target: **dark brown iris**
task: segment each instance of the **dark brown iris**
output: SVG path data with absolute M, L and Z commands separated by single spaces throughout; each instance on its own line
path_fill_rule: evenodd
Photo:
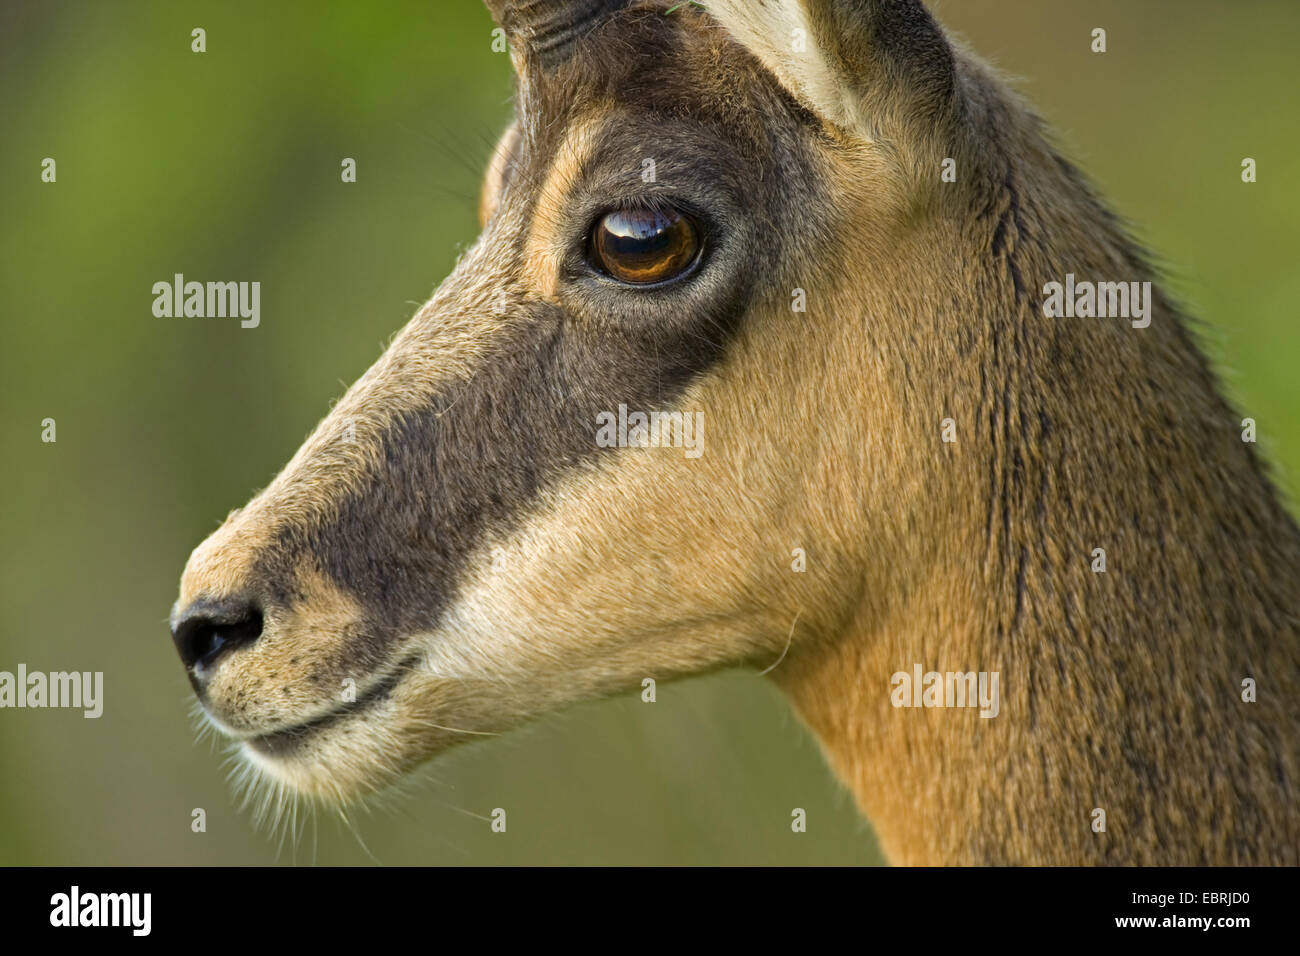
M 651 284 L 666 281 L 682 273 L 693 264 L 699 249 L 698 234 L 693 224 L 685 217 L 675 211 L 639 208 L 609 212 L 597 223 L 592 235 L 592 254 L 595 264 L 615 279 L 632 284 Z

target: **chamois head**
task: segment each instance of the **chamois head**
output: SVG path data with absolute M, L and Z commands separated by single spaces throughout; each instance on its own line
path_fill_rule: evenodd
M 278 477 L 193 552 L 172 618 L 175 641 L 208 716 L 260 770 L 304 793 L 341 799 L 379 787 L 442 748 L 573 702 L 723 665 L 775 659 L 800 615 L 799 634 L 835 624 L 867 579 L 888 577 L 861 563 L 873 551 L 888 566 L 883 526 L 902 517 L 890 491 L 904 492 L 877 461 L 869 500 L 848 467 L 873 418 L 896 415 L 870 327 L 905 325 L 908 294 L 892 288 L 920 250 L 898 248 L 921 188 L 866 123 L 876 77 L 908 84 L 889 100 L 891 113 L 950 110 L 951 62 L 936 28 L 916 3 L 876 24 L 860 4 L 817 4 L 806 22 L 797 3 L 769 4 L 771 20 L 755 19 L 744 2 L 673 6 L 665 2 L 492 3 L 491 13 L 508 34 L 517 80 L 515 117 L 491 161 L 481 203 L 482 235 L 378 361 L 342 398 Z M 839 578 L 791 573 L 794 548 L 841 565 Z M 781 55 L 793 26 L 807 30 L 806 53 Z M 848 524 L 827 517 L 868 508 Z M 898 51 L 875 50 L 881 30 Z
M 990 825 L 940 838 L 910 822 L 916 792 L 871 772 L 866 759 L 920 761 L 965 734 L 969 761 L 993 765 L 1055 723 L 1033 711 L 1027 673 L 1044 701 L 1098 684 L 1074 713 L 1104 710 L 1110 671 L 1008 663 L 1054 651 L 1042 636 L 1069 636 L 1071 655 L 1127 653 L 1112 637 L 1153 608 L 1190 608 L 1177 568 L 1194 568 L 1203 594 L 1231 576 L 1177 551 L 1196 536 L 1166 542 L 1158 510 L 1179 499 L 1242 512 L 1261 525 L 1286 522 L 1265 491 L 1232 497 L 1218 488 L 1265 487 L 1169 303 L 1155 293 L 1146 323 L 1046 317 L 1038 290 L 1070 278 L 1149 279 L 1149 268 L 1076 172 L 1046 145 L 1035 117 L 978 61 L 949 42 L 918 0 L 610 0 L 488 0 L 509 41 L 516 78 L 515 117 L 491 160 L 481 204 L 482 235 L 377 362 L 336 405 L 277 478 L 193 552 L 171 620 L 176 643 L 207 715 L 262 775 L 295 792 L 339 801 L 376 790 L 442 749 L 572 703 L 726 665 L 770 669 L 829 748 L 901 859 L 960 858 L 978 839 L 1009 855 L 1016 845 Z M 889 672 L 919 661 L 1010 673 L 999 721 L 905 721 L 889 710 Z M 1089 574 L 1085 558 L 1099 539 L 1126 547 L 1124 561 L 1169 571 L 1174 596 L 1158 601 L 1121 578 Z M 1043 813 L 1072 814 L 1074 805 L 1049 793 Z M 1170 616 L 1136 633 L 1173 636 Z M 961 802 L 936 800 L 936 820 Z

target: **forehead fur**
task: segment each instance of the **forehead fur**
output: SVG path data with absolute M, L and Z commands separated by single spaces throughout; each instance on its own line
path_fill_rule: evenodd
M 569 56 L 557 64 L 523 54 L 518 65 L 518 112 L 527 141 L 541 147 L 563 132 L 559 120 L 595 107 L 619 106 L 648 119 L 693 119 L 715 124 L 729 136 L 759 147 L 772 141 L 774 119 L 788 118 L 797 126 L 821 129 L 821 121 L 791 98 L 759 63 L 712 18 L 687 4 L 667 14 L 668 3 L 633 3 L 606 18 L 574 45 Z

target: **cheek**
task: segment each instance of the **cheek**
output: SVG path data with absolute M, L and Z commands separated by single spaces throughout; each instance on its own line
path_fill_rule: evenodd
M 724 631 L 750 621 L 761 603 L 755 595 L 770 595 L 779 582 L 769 579 L 781 565 L 774 550 L 771 561 L 755 561 L 755 554 L 774 543 L 761 541 L 742 511 L 738 515 L 728 487 L 731 467 L 722 448 L 709 445 L 699 457 L 688 458 L 680 448 L 652 448 L 611 451 L 603 472 L 574 479 L 548 498 L 543 510 L 515 533 L 483 543 L 438 635 L 426 644 L 432 669 L 441 678 L 462 678 L 487 671 L 536 672 L 561 666 L 574 669 L 635 659 L 638 644 L 668 641 L 676 646 L 715 625 Z M 727 642 L 709 645 L 709 653 L 730 656 Z

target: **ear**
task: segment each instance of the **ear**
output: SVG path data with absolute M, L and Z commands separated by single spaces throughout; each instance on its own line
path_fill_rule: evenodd
M 828 122 L 871 140 L 905 139 L 925 135 L 926 125 L 951 124 L 957 112 L 955 56 L 944 34 L 919 0 L 709 0 L 705 8 L 743 45 L 764 64 L 796 99 Z

